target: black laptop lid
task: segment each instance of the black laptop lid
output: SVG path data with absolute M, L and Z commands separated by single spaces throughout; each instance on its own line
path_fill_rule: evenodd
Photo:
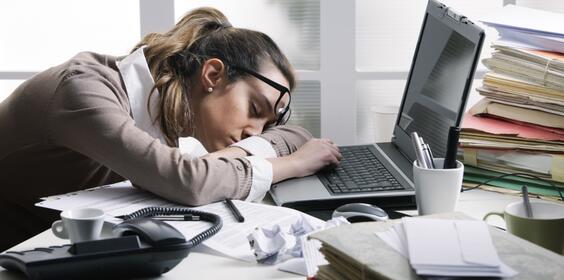
M 439 2 L 429 0 L 417 46 L 412 63 L 399 113 L 394 130 L 394 136 L 392 141 L 411 161 L 416 160 L 409 134 L 415 130 L 430 145 L 435 157 L 444 157 L 446 150 L 446 143 L 449 127 L 460 124 L 478 61 L 484 37 L 483 30 L 463 16 L 455 12 Z

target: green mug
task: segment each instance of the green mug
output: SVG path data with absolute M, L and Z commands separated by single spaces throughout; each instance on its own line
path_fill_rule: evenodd
M 485 215 L 483 221 L 492 215 L 497 215 L 505 220 L 507 231 L 513 234 L 559 254 L 564 255 L 564 205 L 537 201 L 531 202 L 531 206 L 533 214 L 533 218 L 527 218 L 523 202 L 519 201 L 507 205 L 503 213 L 491 212 Z

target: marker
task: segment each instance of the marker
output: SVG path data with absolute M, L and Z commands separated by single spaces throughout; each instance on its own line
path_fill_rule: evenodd
M 452 169 L 457 167 L 456 160 L 458 144 L 460 132 L 460 128 L 455 126 L 451 126 L 448 133 L 447 144 L 447 148 L 445 156 L 444 164 L 443 168 L 446 169 Z

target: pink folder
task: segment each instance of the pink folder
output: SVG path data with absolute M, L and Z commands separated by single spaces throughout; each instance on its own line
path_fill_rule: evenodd
M 495 135 L 512 136 L 520 138 L 550 141 L 564 141 L 564 131 L 546 128 L 529 124 L 525 125 L 489 117 L 481 117 L 466 113 L 463 120 L 462 129 L 467 130 L 473 130 Z

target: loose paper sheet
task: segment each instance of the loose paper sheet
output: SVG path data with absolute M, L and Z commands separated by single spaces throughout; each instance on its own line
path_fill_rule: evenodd
M 261 226 L 271 226 L 277 224 L 283 226 L 289 226 L 302 217 L 306 217 L 311 224 L 322 225 L 324 221 L 292 209 L 248 202 L 233 200 L 235 204 L 245 218 L 245 223 L 238 223 L 224 203 L 220 202 L 198 207 L 192 209 L 209 212 L 219 215 L 223 221 L 223 228 L 215 235 L 201 244 L 220 253 L 249 262 L 256 262 L 255 258 L 248 243 L 247 236 L 254 228 Z M 113 223 L 122 222 L 114 216 L 118 216 L 128 214 L 149 206 L 176 207 L 185 207 L 162 199 L 148 192 L 135 188 L 128 181 L 116 184 L 68 194 L 52 196 L 36 204 L 38 206 L 62 211 L 75 208 L 92 207 L 101 209 L 106 212 L 106 221 Z M 168 222 L 180 231 L 189 239 L 211 226 L 208 222 Z

